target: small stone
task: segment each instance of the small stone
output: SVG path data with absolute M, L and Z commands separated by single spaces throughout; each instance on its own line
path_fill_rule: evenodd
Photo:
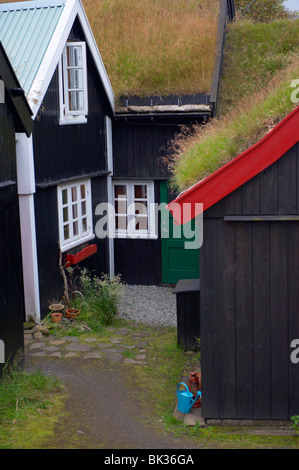
M 79 352 L 86 351 L 90 349 L 90 346 L 84 344 L 76 343 L 72 343 L 68 345 L 65 349 L 71 351 L 75 351 Z
M 112 347 L 111 346 L 111 344 L 107 343 L 97 343 L 97 345 L 100 349 L 104 349 Z
M 43 338 L 43 334 L 39 331 L 37 331 L 33 333 L 33 335 L 35 339 L 39 339 Z
M 61 357 L 61 356 L 60 352 L 54 352 L 50 354 L 49 355 L 49 356 L 54 357 L 62 358 Z
M 49 341 L 49 345 L 50 344 L 54 346 L 59 346 L 63 344 L 65 344 L 66 341 L 64 340 L 53 340 Z
M 48 347 L 44 347 L 43 350 L 48 352 L 52 352 L 60 350 L 59 349 L 59 348 L 55 346 L 46 346 Z
M 41 348 L 46 346 L 46 343 L 44 342 L 36 342 L 32 344 L 31 343 L 30 349 L 36 349 Z
M 98 352 L 92 352 L 88 354 L 87 354 L 82 358 L 84 359 L 100 359 L 101 357 L 100 353 Z
M 94 338 L 90 337 L 92 338 L 88 338 L 84 341 L 87 343 L 90 343 L 98 341 L 96 338 Z
M 122 360 L 122 355 L 118 354 L 108 354 L 107 357 L 107 359 L 113 362 L 117 362 Z
M 111 338 L 110 341 L 111 343 L 116 344 L 120 343 L 122 342 L 122 338 Z
M 71 353 L 67 353 L 64 357 L 65 358 L 77 357 L 79 355 L 73 352 L 69 352 Z
M 79 341 L 78 337 L 70 336 L 65 336 L 60 339 L 67 341 L 77 342 Z
M 42 351 L 41 351 L 34 353 L 30 353 L 30 356 L 40 357 L 44 357 L 46 356 L 46 352 Z
M 143 360 L 147 357 L 146 356 L 145 354 L 139 354 L 135 356 L 135 359 L 138 360 Z
M 137 347 L 135 346 L 137 345 L 128 345 L 124 347 L 127 348 L 125 349 L 131 350 Z

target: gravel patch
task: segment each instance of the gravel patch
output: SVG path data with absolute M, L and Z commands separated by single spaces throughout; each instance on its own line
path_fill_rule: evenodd
M 173 293 L 173 289 L 169 287 L 132 285 L 123 285 L 119 308 L 119 316 L 120 318 L 133 320 L 140 323 L 161 326 L 171 326 L 176 327 L 177 323 L 176 310 L 176 297 Z

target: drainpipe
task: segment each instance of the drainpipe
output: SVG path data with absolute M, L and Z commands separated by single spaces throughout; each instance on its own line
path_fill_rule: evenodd
M 16 133 L 16 151 L 18 192 L 20 217 L 21 237 L 23 272 L 24 293 L 26 321 L 33 319 L 37 323 L 41 320 L 40 311 L 39 282 L 38 271 L 35 218 L 34 199 L 34 194 L 36 191 L 35 184 L 34 161 L 32 134 L 29 138 L 24 134 Z

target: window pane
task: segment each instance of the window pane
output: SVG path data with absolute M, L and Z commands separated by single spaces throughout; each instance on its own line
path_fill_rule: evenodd
M 146 199 L 147 197 L 147 186 L 145 185 L 136 185 L 134 186 L 135 190 L 135 199 Z
M 77 204 L 74 204 L 72 207 L 72 211 L 73 219 L 74 219 L 78 218 L 78 208 Z
M 126 186 L 124 185 L 115 185 L 115 198 L 126 198 Z
M 84 184 L 80 186 L 81 194 L 81 199 L 85 199 L 86 197 L 86 189 Z
M 69 218 L 68 213 L 68 207 L 64 207 L 66 208 L 63 208 L 63 222 L 68 222 Z
M 68 240 L 70 237 L 69 229 L 69 225 L 65 225 L 64 228 L 64 240 Z
M 147 210 L 147 202 L 136 202 L 135 205 L 135 213 L 136 215 L 141 214 L 147 215 L 148 211 Z
M 126 201 L 115 201 L 115 210 L 116 214 L 124 214 L 124 216 L 127 212 L 127 205 Z
M 78 226 L 78 221 L 77 221 L 73 223 L 73 234 L 74 236 L 78 235 L 79 231 Z
M 83 111 L 84 109 L 84 95 L 83 91 L 72 91 L 68 93 L 69 99 L 69 107 L 70 111 Z
M 116 229 L 121 230 L 126 230 L 127 228 L 127 220 L 126 216 L 117 216 L 115 226 L 116 224 Z
M 83 89 L 83 73 L 82 69 L 71 69 L 69 70 L 68 71 L 68 81 L 69 89 Z
M 82 65 L 82 50 L 81 46 L 67 46 L 67 54 L 68 66 L 74 67 L 78 66 L 81 67 Z
M 62 201 L 63 205 L 67 204 L 68 202 L 68 193 L 67 189 L 64 189 L 62 192 Z
M 83 218 L 82 221 L 82 232 L 86 232 L 87 230 L 87 218 Z
M 85 201 L 81 203 L 81 214 L 82 216 L 86 215 L 86 203 Z
M 136 220 L 136 230 L 148 230 L 148 222 L 147 217 L 136 217 L 135 222 Z
M 71 188 L 72 200 L 74 202 L 78 201 L 77 200 L 77 189 L 75 186 Z

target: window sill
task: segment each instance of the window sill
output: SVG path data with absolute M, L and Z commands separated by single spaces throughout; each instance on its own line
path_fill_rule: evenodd
M 66 245 L 62 247 L 61 248 L 61 252 L 64 253 L 68 251 L 94 239 L 96 235 L 92 234 L 90 235 L 85 237 L 77 240 Z
M 74 125 L 83 124 L 87 123 L 87 117 L 82 115 L 83 116 L 67 116 L 69 117 L 64 116 L 59 119 L 59 125 Z

